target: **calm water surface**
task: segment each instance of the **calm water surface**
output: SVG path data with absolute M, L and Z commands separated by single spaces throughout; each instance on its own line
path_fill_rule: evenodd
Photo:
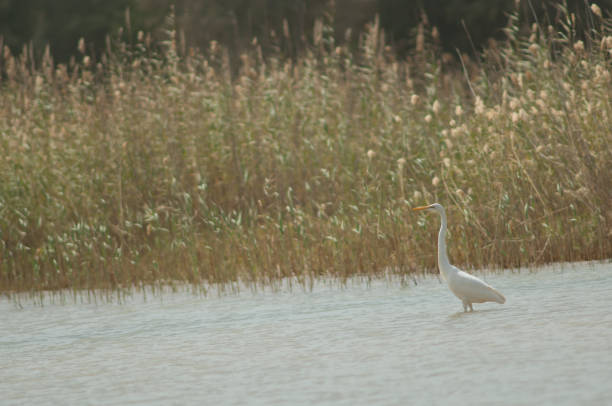
M 476 312 L 463 314 L 461 304 L 437 278 L 418 279 L 418 285 L 402 286 L 399 282 L 377 281 L 372 283 L 350 282 L 345 288 L 320 284 L 311 291 L 245 292 L 236 295 L 203 297 L 184 292 L 144 298 L 137 293 L 123 303 L 92 303 L 45 304 L 44 308 L 23 300 L 20 307 L 6 299 L 0 299 L 0 404 L 80 404 L 335 405 L 455 404 L 486 405 L 545 404 L 556 405 L 612 405 L 612 263 L 576 265 L 529 271 L 479 275 L 507 295 L 507 304 L 474 304 Z

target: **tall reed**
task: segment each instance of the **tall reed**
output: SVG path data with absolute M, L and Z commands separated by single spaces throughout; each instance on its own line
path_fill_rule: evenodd
M 612 257 L 612 79 L 612 23 L 594 13 L 592 31 L 578 41 L 569 17 L 555 28 L 535 25 L 529 33 L 520 33 L 514 20 L 508 27 L 508 41 L 491 44 L 480 61 L 461 56 L 462 68 L 436 47 L 437 30 L 424 24 L 417 28 L 414 52 L 405 60 L 396 59 L 374 21 L 357 51 L 336 43 L 324 23 L 317 24 L 309 52 L 294 61 L 281 55 L 263 56 L 256 41 L 242 57 L 234 76 L 227 52 L 215 43 L 202 52 L 177 50 L 176 36 L 170 30 L 168 41 L 157 47 L 142 33 L 135 44 L 114 39 L 99 61 L 84 52 L 71 65 L 55 65 L 48 49 L 40 65 L 35 63 L 27 46 L 19 57 L 4 48 L 0 64 L 0 292 L 106 288 L 186 281 L 196 283 L 270 283 L 288 275 L 303 283 L 322 276 L 401 274 L 434 270 L 437 218 L 412 215 L 410 206 L 439 201 L 449 209 L 451 261 L 468 268 L 503 267 Z

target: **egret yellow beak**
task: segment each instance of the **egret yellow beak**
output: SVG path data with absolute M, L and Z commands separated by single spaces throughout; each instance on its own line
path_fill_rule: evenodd
M 419 206 L 421 207 L 416 207 L 411 210 L 416 211 L 417 211 L 429 209 L 432 206 Z

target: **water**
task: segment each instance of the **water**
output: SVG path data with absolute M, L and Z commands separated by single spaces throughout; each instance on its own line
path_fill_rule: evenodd
M 610 404 L 612 397 L 612 264 L 584 264 L 538 270 L 480 275 L 507 296 L 506 304 L 475 304 L 475 313 L 463 313 L 461 304 L 436 277 L 420 279 L 417 286 L 401 286 L 399 282 L 377 281 L 369 285 L 356 281 L 344 287 L 316 284 L 313 291 L 243 292 L 237 295 L 200 297 L 187 292 L 148 297 L 145 302 L 138 294 L 123 303 L 74 303 L 37 306 L 25 300 L 20 308 L 7 299 L 0 299 L 0 404 L 90 404 L 331 405 L 460 404 L 481 405 L 546 404 L 555 405 Z

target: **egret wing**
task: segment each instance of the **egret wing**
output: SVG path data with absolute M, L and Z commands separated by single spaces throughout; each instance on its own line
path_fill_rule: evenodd
M 453 291 L 455 291 L 457 295 L 472 303 L 480 303 L 489 301 L 493 301 L 499 303 L 505 303 L 505 297 L 498 291 L 483 281 L 478 278 L 463 271 L 459 271 L 455 277 Z

